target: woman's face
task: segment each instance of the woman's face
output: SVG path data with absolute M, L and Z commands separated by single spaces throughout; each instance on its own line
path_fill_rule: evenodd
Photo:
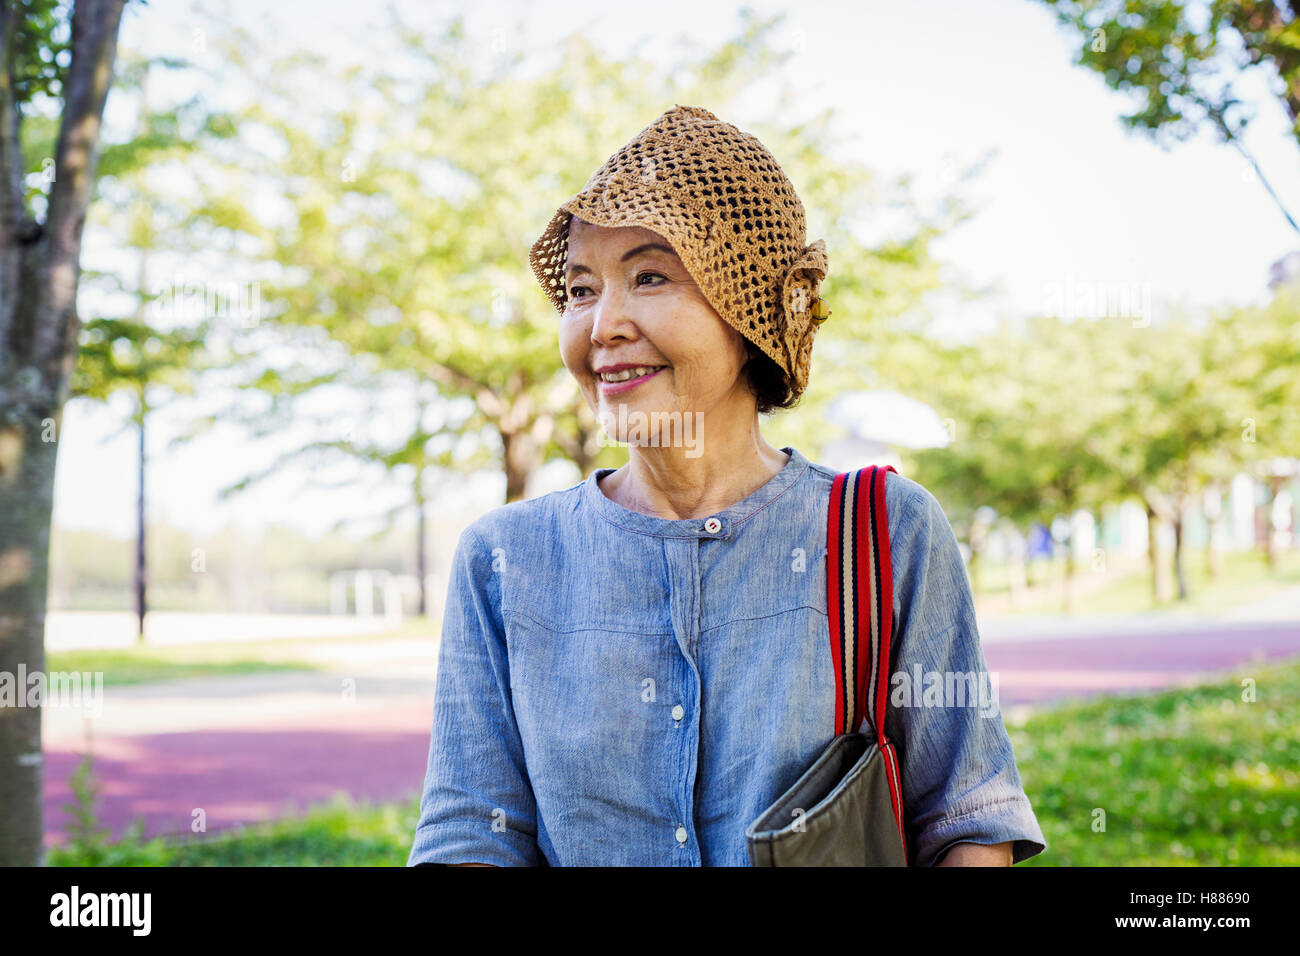
M 628 440 L 612 431 L 619 418 L 619 405 L 627 405 L 626 412 L 743 413 L 753 414 L 756 400 L 739 374 L 748 356 L 744 338 L 728 325 L 710 305 L 668 242 L 655 232 L 639 226 L 601 228 L 574 218 L 571 223 L 565 279 L 569 297 L 560 328 L 560 350 L 565 365 L 575 378 L 591 408 L 615 440 Z M 618 383 L 605 383 L 597 372 L 607 367 L 625 365 L 663 367 L 644 378 Z

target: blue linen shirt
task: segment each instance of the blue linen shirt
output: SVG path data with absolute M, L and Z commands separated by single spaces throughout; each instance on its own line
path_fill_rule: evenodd
M 441 633 L 429 759 L 409 864 L 474 862 L 504 865 L 748 865 L 745 828 L 795 782 L 834 737 L 834 683 L 826 595 L 826 517 L 834 473 L 787 446 L 788 463 L 757 491 L 706 519 L 671 520 L 632 511 L 607 498 L 596 483 L 614 469 L 599 469 L 571 488 L 496 508 L 467 527 L 457 543 Z M 1013 843 L 1014 863 L 1045 850 L 1045 840 L 1021 784 L 1002 715 L 986 706 L 920 706 L 920 689 L 892 696 L 885 727 L 899 749 L 910 863 L 928 867 L 956 842 Z M 968 579 L 953 531 L 936 498 L 920 484 L 889 471 L 885 485 L 894 587 L 894 674 L 986 672 Z

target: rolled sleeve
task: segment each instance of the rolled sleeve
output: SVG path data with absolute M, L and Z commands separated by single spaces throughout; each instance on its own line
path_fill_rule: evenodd
M 891 506 L 890 521 L 895 607 L 893 679 L 886 728 L 899 747 L 903 774 L 904 822 L 913 866 L 932 866 L 956 843 L 1013 844 L 1013 864 L 1045 851 L 1046 843 L 1019 776 L 1010 740 L 996 701 L 996 675 L 989 676 L 978 633 L 974 604 L 957 540 L 939 503 L 925 487 L 890 473 L 888 482 L 898 482 L 899 508 Z M 953 694 L 936 691 L 927 699 L 924 691 L 937 685 L 931 674 L 938 674 L 939 687 L 955 685 L 962 675 L 975 675 L 974 691 L 985 688 L 983 701 L 969 698 L 970 681 L 963 684 L 967 699 L 959 704 Z
M 500 575 L 493 566 L 498 558 L 471 526 L 462 533 L 455 551 L 441 633 L 430 746 L 417 827 L 407 866 L 429 863 L 485 863 L 499 865 L 539 865 L 536 804 L 525 766 L 524 754 L 511 700 L 506 640 L 500 612 Z

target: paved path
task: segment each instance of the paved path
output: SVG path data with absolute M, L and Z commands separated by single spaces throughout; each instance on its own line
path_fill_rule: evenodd
M 101 789 L 100 820 L 116 834 L 138 815 L 146 822 L 146 835 L 189 833 L 195 809 L 204 810 L 209 833 L 240 823 L 277 818 L 341 791 L 360 799 L 379 801 L 413 798 L 419 791 L 425 768 L 432 712 L 435 642 L 409 640 L 386 645 L 356 646 L 327 673 L 261 674 L 105 689 L 102 715 L 91 719 L 72 709 L 47 708 L 44 724 L 47 844 L 62 840 L 66 818 L 61 806 L 72 798 L 68 781 L 90 732 Z M 1109 620 L 1101 633 L 1054 636 L 1021 622 L 1015 635 L 1003 632 L 983 641 L 987 664 L 998 676 L 1002 709 L 1109 691 L 1138 692 L 1185 682 L 1255 660 L 1272 660 L 1300 655 L 1300 622 L 1225 622 L 1171 629 L 1146 626 L 1112 630 L 1120 624 Z
M 429 703 L 395 703 L 382 708 L 335 714 L 325 712 L 281 720 L 274 728 L 238 727 L 95 738 L 95 771 L 100 784 L 100 822 L 117 834 L 138 815 L 144 820 L 146 835 L 188 833 L 201 808 L 209 832 L 244 823 L 289 816 L 340 791 L 365 801 L 389 801 L 418 795 L 429 744 Z M 69 780 L 80 759 L 73 746 L 46 746 L 46 845 L 61 840 L 68 820 L 61 807 L 73 798 Z
M 203 809 L 209 833 L 238 824 L 278 818 L 342 791 L 360 800 L 389 801 L 419 794 L 428 754 L 437 645 L 434 640 L 402 639 L 335 647 L 328 644 L 305 645 L 298 655 L 332 668 L 323 672 L 292 672 L 182 680 L 104 688 L 98 717 L 85 708 L 46 707 L 44 719 L 46 845 L 63 841 L 68 817 L 63 808 L 73 797 L 69 779 L 87 749 L 94 754 L 101 824 L 118 834 L 139 815 L 147 836 L 190 832 L 195 809 Z
M 360 617 L 353 615 L 309 614 L 239 614 L 149 611 L 146 622 L 146 640 L 151 645 L 193 644 L 197 643 L 289 639 L 313 640 L 325 637 L 377 634 L 393 628 L 398 623 L 380 616 Z M 65 650 L 90 648 L 135 647 L 137 639 L 135 614 L 128 612 L 49 611 L 45 623 L 45 646 L 47 650 Z
M 1037 703 L 1109 692 L 1141 692 L 1212 678 L 1214 674 L 1254 661 L 1265 661 L 1300 655 L 1300 623 L 1245 623 L 1179 631 L 1111 632 L 1100 635 L 1063 637 L 1055 639 L 1033 638 L 984 644 L 984 653 L 989 670 L 999 674 L 1000 699 L 1004 707 Z

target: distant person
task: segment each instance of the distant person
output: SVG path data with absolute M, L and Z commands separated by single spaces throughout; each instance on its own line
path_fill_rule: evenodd
M 794 447 L 773 448 L 760 433 L 759 415 L 793 405 L 807 386 L 813 337 L 828 310 L 817 294 L 828 265 L 823 241 L 806 244 L 804 208 L 780 166 L 759 141 L 701 108 L 676 106 L 618 151 L 556 213 L 530 253 L 535 274 L 560 315 L 558 337 L 563 362 L 610 437 L 630 443 L 628 464 L 599 469 L 571 488 L 497 508 L 468 527 L 457 543 L 439 653 L 430 749 L 420 815 L 408 864 L 583 865 L 748 865 L 745 828 L 802 774 L 833 737 L 835 687 L 827 613 L 827 514 L 834 471 L 810 461 Z M 891 706 L 885 728 L 900 746 L 908 859 L 913 864 L 1010 865 L 1043 851 L 1046 843 L 1022 786 L 1003 721 L 968 706 Z M 885 473 L 894 588 L 894 671 L 987 672 L 958 541 L 934 496 L 915 481 Z
M 1054 545 L 1051 533 L 1047 526 L 1039 522 L 1035 522 L 1032 526 L 1029 533 L 1028 556 L 1031 560 L 1038 557 L 1050 559 L 1054 554 Z

